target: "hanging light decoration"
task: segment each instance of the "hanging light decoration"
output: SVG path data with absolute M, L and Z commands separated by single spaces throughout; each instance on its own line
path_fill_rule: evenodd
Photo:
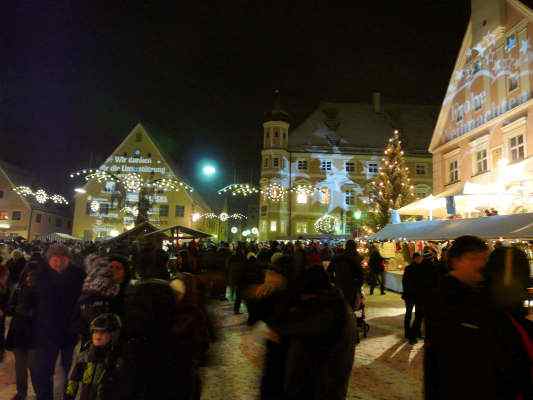
M 94 200 L 90 202 L 90 208 L 92 212 L 97 213 L 99 211 L 100 207 L 100 205 L 98 201 Z
M 240 213 L 235 213 L 228 216 L 229 219 L 242 220 L 246 219 L 248 218 L 244 215 Z
M 333 233 L 338 222 L 337 218 L 331 215 L 326 214 L 319 218 L 315 221 L 314 226 L 316 231 L 322 233 L 329 234 Z
M 140 190 L 143 185 L 143 181 L 141 177 L 137 174 L 128 174 L 124 176 L 123 176 L 121 180 L 121 181 L 126 189 L 130 191 L 136 192 Z
M 14 188 L 14 191 L 18 194 L 24 197 L 32 197 L 40 204 L 44 204 L 50 201 L 55 204 L 62 205 L 68 205 L 68 202 L 64 196 L 57 194 L 50 195 L 43 189 L 39 189 L 34 192 L 30 187 L 24 186 L 19 186 Z
M 246 197 L 258 193 L 259 189 L 249 184 L 231 184 L 219 190 L 218 193 L 219 195 L 227 193 L 231 193 L 232 196 L 241 196 Z
M 284 197 L 287 190 L 287 189 L 283 187 L 277 183 L 271 183 L 262 190 L 262 193 L 264 197 L 272 201 L 277 202 L 283 200 Z
M 228 220 L 229 219 L 229 215 L 225 212 L 221 212 L 223 213 L 220 213 L 219 217 L 220 221 L 224 222 Z

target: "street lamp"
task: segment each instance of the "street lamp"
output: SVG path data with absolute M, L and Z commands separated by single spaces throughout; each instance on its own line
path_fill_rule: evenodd
M 203 175 L 207 177 L 211 177 L 217 173 L 216 169 L 213 165 L 209 164 L 203 166 L 202 171 Z

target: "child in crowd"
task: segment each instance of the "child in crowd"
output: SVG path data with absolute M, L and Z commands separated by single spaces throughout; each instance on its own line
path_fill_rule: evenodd
M 118 354 L 118 339 L 120 334 L 121 324 L 119 317 L 115 314 L 105 313 L 95 318 L 90 324 L 91 344 L 87 349 L 79 353 L 73 363 L 69 377 L 64 400 L 91 400 L 122 399 L 127 397 L 127 377 L 124 361 Z

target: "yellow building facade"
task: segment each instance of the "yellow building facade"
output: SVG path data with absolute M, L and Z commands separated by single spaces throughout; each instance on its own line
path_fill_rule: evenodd
M 520 0 L 472 0 L 472 13 L 441 109 L 429 150 L 433 153 L 434 194 L 438 197 L 446 197 L 453 206 L 446 213 L 472 217 L 485 215 L 483 210 L 494 208 L 500 214 L 511 214 L 533 210 L 533 10 Z
M 97 181 L 90 179 L 76 195 L 73 228 L 73 235 L 84 240 L 90 240 L 114 237 L 134 226 L 140 191 L 133 189 L 118 190 L 117 183 L 109 180 Z M 155 182 L 164 179 L 176 179 L 184 182 L 171 158 L 157 142 L 155 138 L 140 122 L 134 128 L 98 169 L 118 177 L 135 175 L 145 182 Z M 218 227 L 215 220 L 200 217 L 212 211 L 197 192 L 185 190 L 185 184 L 177 190 L 157 190 L 149 196 L 150 207 L 148 213 L 149 222 L 155 226 L 162 228 L 180 225 L 209 233 L 216 233 Z

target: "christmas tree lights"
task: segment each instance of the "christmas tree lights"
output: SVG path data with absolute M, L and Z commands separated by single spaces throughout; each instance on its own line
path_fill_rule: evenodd
M 380 229 L 389 222 L 391 210 L 398 209 L 407 204 L 414 199 L 414 186 L 411 185 L 409 175 L 409 168 L 405 166 L 404 153 L 400 138 L 399 131 L 395 130 L 392 136 L 387 143 L 379 170 L 379 174 L 367 185 L 366 192 L 369 199 L 369 207 L 371 211 L 369 221 L 375 229 Z

